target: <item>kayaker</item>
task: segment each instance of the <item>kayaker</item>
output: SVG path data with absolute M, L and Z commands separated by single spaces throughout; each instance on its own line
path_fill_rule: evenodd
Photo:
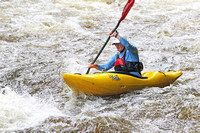
M 116 38 L 114 42 L 113 41 L 113 45 L 115 45 L 118 51 L 107 63 L 103 65 L 95 64 L 89 64 L 88 68 L 95 68 L 102 71 L 102 70 L 106 70 L 106 71 L 110 69 L 114 66 L 115 71 L 126 72 L 127 72 L 134 75 L 141 76 L 141 71 L 143 68 L 143 66 L 141 62 L 139 62 L 139 59 L 138 52 L 137 48 L 129 43 L 125 38 L 125 37 L 120 36 L 118 32 L 116 31 L 112 33 L 112 31 L 110 31 L 109 34 L 110 37 L 114 37 Z

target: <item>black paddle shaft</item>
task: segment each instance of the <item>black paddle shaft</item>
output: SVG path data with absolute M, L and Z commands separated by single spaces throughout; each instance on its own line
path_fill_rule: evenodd
M 109 41 L 110 40 L 110 36 L 109 36 L 106 41 L 105 43 L 99 52 L 96 57 L 93 61 L 92 64 L 94 64 L 102 52 L 105 47 Z M 117 25 L 116 26 L 113 30 L 112 33 L 115 31 L 116 31 L 116 30 L 119 26 L 121 22 L 122 21 L 118 21 Z M 89 73 L 90 69 L 89 67 L 86 73 L 87 75 Z

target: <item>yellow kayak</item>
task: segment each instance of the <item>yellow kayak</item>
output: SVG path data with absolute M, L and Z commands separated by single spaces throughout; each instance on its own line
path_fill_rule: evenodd
M 173 71 L 163 72 L 157 71 L 154 71 L 150 72 L 142 72 L 142 77 L 139 77 L 125 73 L 121 72 L 111 72 L 103 73 L 87 74 L 83 75 L 77 74 L 70 74 L 64 73 L 63 76 L 64 80 L 66 83 L 73 91 L 78 92 L 82 92 L 86 94 L 89 94 L 102 96 L 115 95 L 128 92 L 135 90 L 140 89 L 147 87 L 164 87 L 169 85 L 182 75 L 182 71 Z

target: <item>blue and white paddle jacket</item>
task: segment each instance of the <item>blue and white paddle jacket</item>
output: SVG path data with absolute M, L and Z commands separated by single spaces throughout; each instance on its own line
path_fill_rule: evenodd
M 139 59 L 138 52 L 137 48 L 129 43 L 125 38 L 121 37 L 119 41 L 120 41 L 122 45 L 124 45 L 126 49 L 125 50 L 123 53 L 118 52 L 113 56 L 112 57 L 106 64 L 102 65 L 98 65 L 98 70 L 105 71 L 106 69 L 106 71 L 110 69 L 114 66 L 117 59 L 117 55 L 119 59 L 123 57 L 125 53 L 125 61 L 132 62 L 139 62 Z M 138 75 L 136 76 L 141 76 L 140 72 L 128 72 L 131 74 Z

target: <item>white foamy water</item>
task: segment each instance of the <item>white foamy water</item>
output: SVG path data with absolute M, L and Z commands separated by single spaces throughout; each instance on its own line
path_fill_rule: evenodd
M 29 95 L 19 95 L 10 89 L 11 88 L 5 87 L 7 88 L 2 89 L 0 95 L 0 130 L 2 131 L 7 130 L 9 131 L 23 129 L 37 126 L 39 125 L 49 117 L 52 116 L 62 116 L 62 114 L 59 110 L 52 106 L 47 104 L 48 103 L 44 103 L 38 99 Z
M 126 19 L 122 21 L 118 29 L 119 33 L 127 36 L 129 42 L 138 47 L 140 58 L 144 65 L 144 71 L 158 71 L 179 70 L 183 71 L 183 75 L 172 85 L 162 88 L 148 88 L 114 97 L 103 97 L 87 96 L 83 94 L 78 95 L 72 92 L 65 84 L 62 78 L 62 73 L 86 73 L 88 64 L 93 60 L 107 39 L 109 31 L 114 28 L 121 16 L 123 8 L 127 1 L 123 0 L 30 0 L 0 0 L 0 79 L 1 89 L 0 98 L 0 131 L 5 132 L 37 132 L 41 131 L 50 132 L 153 132 L 200 132 L 200 90 L 199 92 L 200 80 L 200 0 L 136 0 Z M 117 50 L 109 43 L 98 59 L 96 63 L 105 63 Z M 91 74 L 97 70 L 91 70 Z

